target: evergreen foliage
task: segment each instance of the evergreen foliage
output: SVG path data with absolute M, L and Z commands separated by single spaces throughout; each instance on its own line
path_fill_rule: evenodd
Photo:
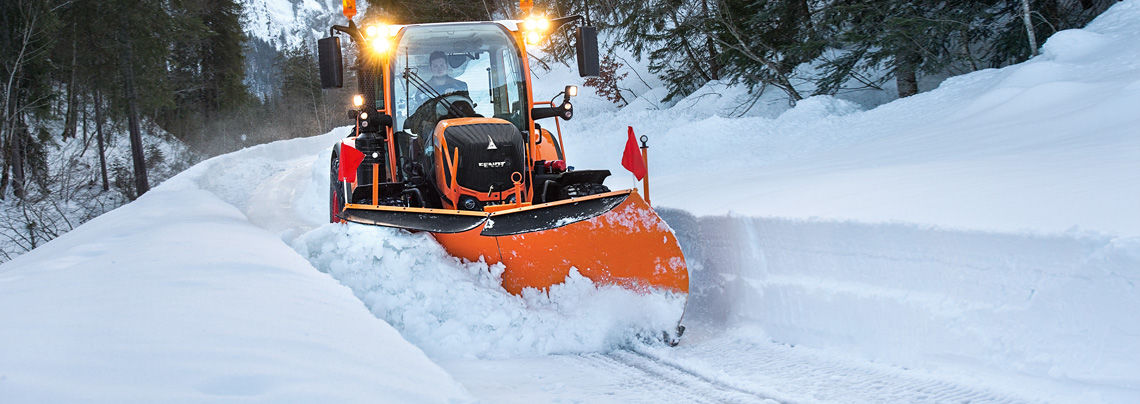
M 492 19 L 491 4 L 498 4 L 495 0 L 481 1 L 425 0 L 367 0 L 370 5 L 368 9 L 369 15 L 378 15 L 391 22 L 403 24 L 444 22 L 465 21 L 483 21 Z
M 627 48 L 639 59 L 648 59 L 650 71 L 662 79 L 670 89 L 664 101 L 689 94 L 708 82 L 718 80 L 744 84 L 757 93 L 773 88 L 783 92 L 792 103 L 808 95 L 830 94 L 854 88 L 880 88 L 887 80 L 895 80 L 901 97 L 919 92 L 918 77 L 955 75 L 981 69 L 1008 65 L 1026 60 L 1034 48 L 1030 46 L 1021 11 L 1022 0 L 587 0 L 571 2 L 536 2 L 536 7 L 559 11 L 560 15 L 575 14 L 590 15 L 593 24 L 609 34 L 611 48 Z M 1032 26 L 1038 46 L 1059 30 L 1081 27 L 1113 4 L 1116 0 L 1029 0 Z M 556 36 L 548 45 L 548 56 L 555 60 L 568 60 L 572 44 Z

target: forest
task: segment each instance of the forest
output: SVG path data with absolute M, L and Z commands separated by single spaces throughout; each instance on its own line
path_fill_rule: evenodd
M 272 44 L 249 35 L 244 23 L 244 3 L 230 0 L 8 0 L 0 5 L 0 194 L 4 222 L 0 229 L 9 243 L 0 259 L 32 248 L 97 215 L 136 198 L 160 181 L 202 158 L 269 141 L 320 134 L 344 121 L 346 94 L 320 90 L 314 53 L 316 35 L 293 45 Z M 754 97 L 775 90 L 792 104 L 807 97 L 894 86 L 899 98 L 925 91 L 922 78 L 935 79 L 1022 62 L 1035 55 L 1043 42 L 1058 31 L 1082 26 L 1116 2 L 1112 0 L 777 0 L 537 0 L 533 8 L 551 16 L 582 15 L 586 23 L 598 27 L 605 47 L 629 51 L 636 60 L 624 60 L 604 51 L 603 74 L 585 83 L 619 105 L 636 95 L 619 85 L 633 64 L 645 65 L 667 85 L 666 101 L 680 99 L 713 81 L 745 86 Z M 395 24 L 520 18 L 518 3 L 510 1 L 368 0 L 362 20 L 378 19 Z M 572 30 L 562 30 L 529 56 L 542 63 L 573 63 Z M 171 136 L 189 149 L 179 154 L 143 141 L 147 136 Z M 118 141 L 129 146 L 129 159 L 113 160 L 106 155 L 107 144 Z M 63 144 L 77 140 L 81 150 L 68 154 Z

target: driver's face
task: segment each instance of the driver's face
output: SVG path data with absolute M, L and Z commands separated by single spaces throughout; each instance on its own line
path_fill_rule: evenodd
M 430 68 L 433 76 L 442 76 L 446 75 L 447 71 L 447 67 L 446 60 L 442 58 L 438 59 L 430 61 Z

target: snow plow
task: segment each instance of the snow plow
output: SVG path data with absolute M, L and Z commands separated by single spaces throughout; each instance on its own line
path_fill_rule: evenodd
M 558 119 L 571 120 L 577 87 L 569 86 L 549 101 L 535 101 L 525 44 L 536 43 L 555 30 L 574 24 L 579 71 L 582 76 L 598 75 L 597 33 L 577 16 L 549 20 L 541 19 L 401 25 L 378 24 L 356 27 L 353 1 L 344 1 L 348 26 L 335 25 L 318 44 L 322 88 L 342 88 L 345 72 L 339 33 L 349 36 L 358 54 L 352 65 L 358 90 L 352 101 L 353 131 L 333 148 L 330 166 L 330 220 L 430 232 L 454 257 L 504 264 L 503 288 L 516 295 L 526 288 L 546 289 L 563 281 L 573 268 L 599 285 L 616 285 L 640 292 L 657 290 L 687 296 L 689 285 L 686 263 L 673 232 L 635 189 L 612 191 L 604 185 L 609 170 L 577 170 L 567 165 Z M 545 128 L 540 120 L 554 118 Z

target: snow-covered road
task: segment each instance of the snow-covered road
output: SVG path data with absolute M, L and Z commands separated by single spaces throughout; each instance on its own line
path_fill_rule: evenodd
M 575 120 L 565 123 L 567 156 L 579 168 L 610 168 L 612 189 L 632 184 L 619 165 L 626 124 L 652 135 L 650 164 L 656 207 L 677 234 L 692 276 L 682 345 L 668 349 L 649 338 L 678 316 L 676 298 L 596 286 L 574 273 L 548 292 L 511 296 L 498 285 L 502 266 L 450 258 L 430 236 L 374 227 L 326 223 L 329 149 L 346 131 L 256 146 L 200 163 L 138 198 L 0 267 L 0 403 L 49 402 L 769 402 L 1140 402 L 1140 136 L 1140 40 L 1140 0 L 1119 2 L 1085 29 L 1058 33 L 1027 63 L 950 78 L 936 89 L 866 111 L 838 97 L 813 97 L 786 111 L 730 119 L 704 101 L 738 89 L 714 83 L 663 111 L 640 99 L 620 112 L 596 97 L 579 96 Z M 534 94 L 552 94 L 574 79 L 555 70 Z

